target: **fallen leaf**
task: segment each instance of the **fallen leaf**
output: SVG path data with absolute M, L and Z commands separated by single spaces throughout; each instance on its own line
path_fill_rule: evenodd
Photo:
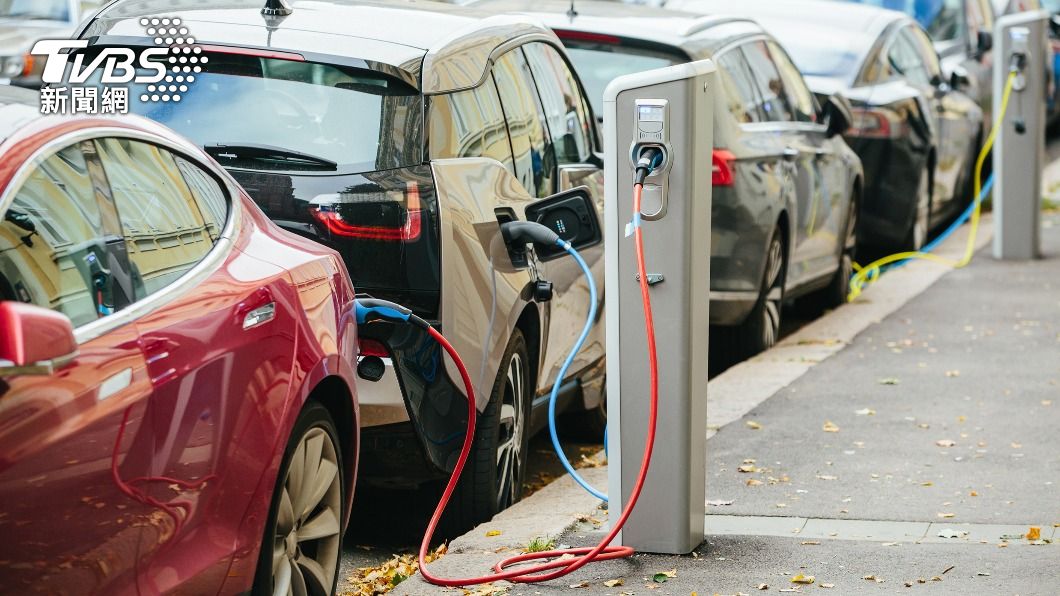
M 749 420 L 745 423 L 748 428 L 755 430 L 758 430 L 762 428 L 761 424 L 757 422 L 752 420 Z
M 869 574 L 871 575 L 865 575 L 862 579 L 871 581 L 875 581 L 877 583 L 883 583 L 885 580 L 874 575 Z
M 651 578 L 653 582 L 658 583 L 664 583 L 677 575 L 676 568 L 666 572 L 659 572 L 654 574 Z
M 499 536 L 503 533 L 499 530 L 490 530 L 485 533 L 486 538 L 487 537 L 492 537 Z
M 946 377 L 957 377 L 961 374 L 959 370 L 948 370 L 944 373 Z
M 591 584 L 587 581 L 583 581 L 575 584 L 570 584 L 568 587 L 572 589 L 587 588 Z
M 704 502 L 708 506 L 728 506 L 733 504 L 735 502 L 732 500 L 708 500 Z
M 624 585 L 624 579 L 619 578 L 619 579 L 606 580 L 603 584 L 606 587 L 615 587 Z
M 834 588 L 835 584 L 831 583 L 821 583 L 818 585 L 822 588 Z
M 956 445 L 956 441 L 949 439 L 940 439 L 935 442 L 936 445 L 940 447 L 952 447 Z
M 763 591 L 768 590 L 769 588 L 768 584 L 762 583 L 761 583 L 757 585 L 756 589 Z
M 859 416 L 872 416 L 876 414 L 876 410 L 869 408 L 864 408 L 856 411 L 855 414 Z
M 838 476 L 832 475 L 818 475 L 817 478 L 823 480 L 829 481 L 836 480 Z
M 818 541 L 803 541 L 799 544 L 804 545 L 819 545 L 822 544 Z
M 937 513 L 937 517 L 942 518 L 951 518 L 955 517 L 955 514 L 950 512 L 939 512 L 941 513 Z
M 791 578 L 791 583 L 802 584 L 812 584 L 815 580 L 814 576 L 808 576 L 800 573 Z
M 743 464 L 737 468 L 739 472 L 744 473 L 754 473 L 760 470 L 753 464 Z
M 979 495 L 977 491 L 973 490 L 971 492 L 970 490 L 969 496 L 974 497 L 978 497 Z
M 826 421 L 823 425 L 822 430 L 825 432 L 836 433 L 840 431 L 839 427 L 830 421 Z
M 1031 526 L 1026 534 L 1026 539 L 1030 541 L 1040 540 L 1041 529 L 1037 526 Z
M 753 479 L 747 479 L 746 484 L 748 486 L 758 486 L 763 484 L 764 483 L 760 480 L 751 478 Z
M 884 378 L 878 379 L 878 383 L 884 385 L 897 385 L 901 382 L 898 378 L 892 377 L 888 377 Z
M 883 545 L 881 546 L 899 546 L 899 543 L 897 542 L 886 542 L 881 544 Z

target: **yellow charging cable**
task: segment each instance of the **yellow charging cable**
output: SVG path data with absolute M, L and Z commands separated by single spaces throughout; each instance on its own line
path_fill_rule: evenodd
M 981 177 L 983 166 L 994 142 L 997 133 L 1008 107 L 1009 100 L 1018 72 L 1013 69 L 1008 75 L 1002 96 L 1001 107 L 987 138 L 976 160 L 974 171 L 974 197 L 975 205 L 970 218 L 971 226 L 964 255 L 959 261 L 920 251 L 909 251 L 892 254 L 881 258 L 864 267 L 854 264 L 855 273 L 850 280 L 848 297 L 848 301 L 852 301 L 860 295 L 865 285 L 876 280 L 882 272 L 880 267 L 900 261 L 915 259 L 922 259 L 941 263 L 956 268 L 964 267 L 972 260 L 980 217 L 982 184 Z

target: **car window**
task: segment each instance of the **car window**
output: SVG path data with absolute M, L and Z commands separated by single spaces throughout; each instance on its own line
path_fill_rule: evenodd
M 585 108 L 580 87 L 565 60 L 555 48 L 545 43 L 536 42 L 525 45 L 523 49 L 535 79 L 544 109 L 558 164 L 584 163 L 589 157 L 592 149 L 591 138 L 590 118 Z
M 553 194 L 555 159 L 548 141 L 549 137 L 544 124 L 544 116 L 534 86 L 532 75 L 521 50 L 517 48 L 501 56 L 495 64 L 493 71 L 508 127 L 514 159 L 516 176 L 532 196 L 543 197 Z
M 107 231 L 106 219 L 101 212 L 85 157 L 77 146 L 70 146 L 47 158 L 37 165 L 15 196 L 0 222 L 0 299 L 24 302 L 55 310 L 67 316 L 75 327 L 85 325 L 113 312 L 128 302 L 113 274 L 122 268 L 118 262 L 123 252 L 114 250 L 114 243 L 121 244 L 121 237 Z
M 755 82 L 760 104 L 760 111 L 766 121 L 789 121 L 793 119 L 792 112 L 787 100 L 787 96 L 782 79 L 764 41 L 755 41 L 741 45 Z
M 850 0 L 858 3 L 872 5 L 903 12 L 916 20 L 927 32 L 932 41 L 950 41 L 959 39 L 964 35 L 966 24 L 963 5 L 966 0 Z M 969 0 L 973 2 L 978 0 Z
M 218 182 L 209 174 L 196 165 L 178 156 L 173 156 L 178 169 L 183 177 L 196 201 L 199 211 L 202 216 L 211 239 L 215 241 L 220 237 L 220 233 L 227 219 L 228 209 L 228 201 L 225 193 Z
M 495 159 L 503 164 L 511 173 L 515 174 L 511 148 L 503 113 L 495 84 L 491 77 L 484 84 L 474 89 L 433 97 L 430 109 L 430 128 L 429 149 L 431 158 L 486 157 Z
M 623 44 L 619 42 L 609 43 L 569 39 L 561 37 L 573 64 L 585 88 L 591 106 L 598 117 L 603 115 L 603 96 L 606 86 L 614 79 L 620 76 L 687 62 L 689 57 L 676 52 L 662 52 Z
M 903 28 L 893 38 L 886 55 L 888 64 L 893 73 L 906 79 L 915 84 L 924 85 L 930 84 L 930 76 L 914 44 L 913 40 L 908 33 L 908 29 Z
M 912 26 L 906 28 L 903 32 L 909 39 L 915 48 L 926 71 L 929 81 L 941 80 L 942 72 L 937 53 L 931 41 L 924 31 L 917 27 Z
M 170 284 L 198 263 L 213 247 L 209 223 L 198 206 L 198 202 L 171 153 L 150 144 L 128 139 L 109 138 L 96 140 L 96 144 L 119 216 L 130 259 L 136 272 L 134 286 L 137 299 L 155 293 Z
M 754 89 L 754 84 L 744 58 L 742 51 L 737 48 L 725 52 L 717 56 L 718 67 L 717 72 L 728 110 L 739 123 L 748 123 L 761 121 L 762 117 L 758 109 L 758 102 Z
M 774 42 L 769 42 L 768 46 L 782 80 L 787 99 L 795 120 L 802 122 L 815 122 L 817 118 L 816 104 L 812 95 L 799 71 L 782 48 Z

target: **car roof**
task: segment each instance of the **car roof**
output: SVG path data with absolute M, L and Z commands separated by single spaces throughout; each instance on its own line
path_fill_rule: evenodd
M 727 0 L 670 0 L 667 5 L 682 10 L 704 14 L 728 12 L 755 19 L 785 46 L 802 45 L 845 53 L 856 57 L 855 62 L 860 65 L 883 32 L 897 22 L 908 22 L 909 18 L 904 13 L 868 5 L 828 0 L 741 0 L 736 4 Z M 855 69 L 851 77 L 857 74 Z
M 351 59 L 365 62 L 371 67 L 381 64 L 401 69 L 426 93 L 440 93 L 478 85 L 484 77 L 491 52 L 515 38 L 537 35 L 555 40 L 547 28 L 529 19 L 500 16 L 462 6 L 426 0 L 289 0 L 293 13 L 284 17 L 266 17 L 260 12 L 266 0 L 228 0 L 192 3 L 185 7 L 175 7 L 171 0 L 117 0 L 101 10 L 93 21 L 85 26 L 77 37 L 103 37 L 116 39 L 147 38 L 139 19 L 145 17 L 180 18 L 198 43 L 264 48 Z M 440 73 L 428 72 L 433 68 L 446 70 Z
M 575 16 L 570 15 L 571 2 L 567 0 L 480 0 L 470 5 L 496 12 L 520 13 L 534 16 L 553 29 L 602 34 L 681 48 L 695 59 L 709 57 L 711 49 L 726 43 L 734 37 L 762 33 L 762 28 L 747 17 L 726 16 L 723 12 L 709 15 L 672 9 L 600 0 L 579 0 L 574 4 Z

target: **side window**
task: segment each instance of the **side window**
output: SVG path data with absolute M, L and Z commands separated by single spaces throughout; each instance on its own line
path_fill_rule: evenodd
M 760 99 L 760 111 L 766 121 L 789 121 L 793 119 L 791 108 L 788 104 L 783 82 L 764 41 L 754 41 L 742 46 L 756 84 L 756 88 Z
M 909 27 L 902 32 L 907 35 L 917 51 L 923 64 L 929 80 L 940 80 L 942 76 L 942 72 L 937 52 L 927 35 L 919 27 Z
M 218 223 L 209 221 L 215 215 L 209 214 L 205 217 L 174 156 L 168 152 L 153 145 L 128 139 L 109 138 L 96 140 L 96 144 L 119 216 L 130 260 L 134 269 L 134 286 L 137 299 L 153 294 L 174 281 L 194 266 L 209 252 L 213 245 L 211 230 Z
M 544 117 L 529 67 L 520 48 L 502 55 L 495 64 L 493 71 L 508 127 L 514 159 L 516 176 L 531 196 L 544 197 L 554 193 L 554 180 L 555 160 L 547 131 L 544 126 Z
M 534 76 L 544 109 L 558 164 L 584 163 L 589 157 L 592 149 L 590 119 L 579 87 L 565 60 L 557 50 L 548 44 L 536 42 L 524 45 L 524 51 Z
M 741 50 L 737 48 L 720 54 L 717 58 L 718 67 L 717 72 L 725 97 L 725 102 L 728 110 L 739 123 L 746 123 L 757 122 L 761 120 L 761 116 L 758 110 L 757 100 L 752 79 Z
M 930 77 L 913 41 L 905 27 L 895 35 L 887 52 L 887 60 L 891 70 L 898 75 L 904 77 L 913 83 L 921 85 L 930 85 Z
M 511 149 L 503 112 L 501 108 L 495 84 L 490 77 L 484 84 L 474 89 L 433 97 L 431 101 L 429 149 L 431 158 L 484 157 L 493 158 L 505 165 L 510 172 L 515 173 Z
M 916 15 L 917 20 L 927 31 L 932 40 L 939 41 L 947 41 L 960 39 L 967 27 L 963 5 L 966 0 L 942 0 L 935 9 L 927 7 L 923 12 Z
M 788 103 L 792 110 L 794 119 L 801 122 L 815 122 L 817 118 L 816 103 L 802 76 L 783 49 L 773 42 L 769 42 L 768 46 L 783 82 L 783 86 L 787 96 Z
M 212 241 L 216 242 L 227 220 L 228 210 L 228 203 L 225 192 L 214 178 L 192 163 L 178 156 L 174 156 L 175 162 L 196 201 L 210 237 Z
M 87 324 L 116 310 L 116 305 L 128 302 L 119 289 L 114 273 L 122 269 L 115 259 L 122 254 L 112 246 L 122 240 L 105 229 L 107 218 L 101 212 L 85 157 L 79 146 L 70 146 L 40 162 L 15 196 L 0 222 L 0 298 L 30 303 L 60 312 L 67 316 L 75 327 Z

